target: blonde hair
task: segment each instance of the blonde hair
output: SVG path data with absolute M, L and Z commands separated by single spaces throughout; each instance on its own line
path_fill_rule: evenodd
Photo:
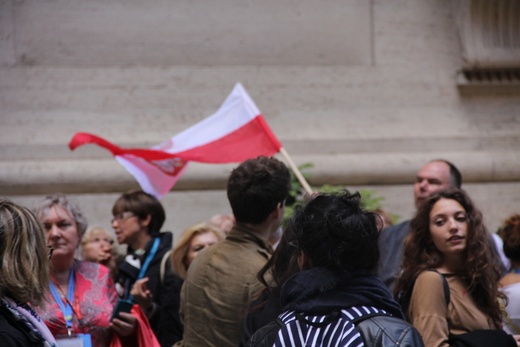
M 0 258 L 2 262 L 0 266 L 0 297 L 8 297 L 19 303 L 30 303 L 35 307 L 41 305 L 48 291 L 49 285 L 49 250 L 47 246 L 45 231 L 36 216 L 28 209 L 5 199 L 0 199 Z
M 92 237 L 97 234 L 102 233 L 108 236 L 113 243 L 113 248 L 112 246 L 111 252 L 112 256 L 116 257 L 118 256 L 116 240 L 115 237 L 112 232 L 102 227 L 98 226 L 93 226 L 95 227 L 89 227 L 86 231 L 81 240 L 80 245 L 79 253 L 82 259 L 83 257 L 84 246 L 88 243 L 90 242 Z
M 171 256 L 172 270 L 180 277 L 184 279 L 186 275 L 187 269 L 185 262 L 188 251 L 192 240 L 195 236 L 209 232 L 213 232 L 221 242 L 225 237 L 225 233 L 219 228 L 206 222 L 200 222 L 184 230 L 182 235 L 180 239 L 177 243 L 173 251 Z

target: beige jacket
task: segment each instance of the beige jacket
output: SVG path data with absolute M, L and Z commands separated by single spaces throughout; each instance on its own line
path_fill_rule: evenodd
M 238 345 L 242 336 L 243 318 L 248 304 L 252 298 L 262 287 L 256 276 L 258 272 L 265 264 L 272 254 L 272 247 L 265 241 L 256 236 L 253 231 L 244 226 L 237 224 L 223 241 L 206 249 L 198 255 L 190 266 L 181 293 L 181 318 L 184 323 L 184 331 L 183 340 L 178 346 L 216 346 L 221 347 Z

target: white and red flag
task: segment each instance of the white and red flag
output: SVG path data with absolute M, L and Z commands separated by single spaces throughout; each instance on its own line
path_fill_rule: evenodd
M 114 156 L 134 177 L 138 182 L 143 190 L 159 198 L 168 193 L 185 170 L 187 163 L 191 161 L 210 163 L 228 163 L 239 162 L 262 155 L 270 156 L 280 151 L 282 146 L 265 121 L 258 108 L 240 83 L 237 83 L 232 91 L 217 112 L 164 142 L 149 149 L 127 148 L 121 148 L 97 136 L 87 133 L 75 133 L 68 146 L 72 151 L 79 146 L 92 143 L 109 150 Z

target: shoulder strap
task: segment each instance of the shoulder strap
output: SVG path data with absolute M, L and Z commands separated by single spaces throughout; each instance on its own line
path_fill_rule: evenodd
M 450 290 L 449 286 L 446 279 L 444 275 L 438 272 L 441 277 L 443 281 L 443 285 L 445 300 L 447 306 L 449 304 L 451 299 Z
M 163 255 L 160 266 L 160 282 L 161 284 L 164 283 L 164 279 L 166 270 L 166 264 L 169 259 L 172 252 L 172 250 L 169 250 Z
M 398 303 L 400 304 L 403 311 L 408 321 L 408 309 L 416 279 L 416 276 L 413 281 L 409 287 L 405 291 L 401 293 L 397 299 Z M 449 286 L 443 274 L 442 274 L 435 270 L 427 270 L 432 271 L 437 273 L 441 276 L 443 283 L 443 287 L 446 305 L 448 305 L 451 299 Z
M 438 273 L 442 280 L 443 284 L 443 288 L 446 305 L 447 307 L 450 302 L 451 298 L 450 292 L 450 289 L 446 279 L 444 275 L 439 272 L 435 270 L 427 270 L 433 272 Z

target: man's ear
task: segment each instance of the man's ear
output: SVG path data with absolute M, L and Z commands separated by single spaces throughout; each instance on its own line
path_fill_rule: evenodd
M 280 202 L 275 206 L 277 207 L 273 210 L 272 215 L 274 219 L 277 219 L 283 216 L 284 210 L 284 202 Z

